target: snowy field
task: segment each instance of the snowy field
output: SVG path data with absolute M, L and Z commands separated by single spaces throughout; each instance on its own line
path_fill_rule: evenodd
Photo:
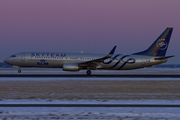
M 67 120 L 65 119 L 90 119 L 92 120 L 97 119 L 118 120 L 155 120 L 179 120 L 180 118 L 180 108 L 172 108 L 168 107 L 164 108 L 155 107 L 151 108 L 145 107 L 95 107 L 0 107 L 0 119 L 5 120 L 17 120 L 21 119 L 24 120 L 32 120 L 30 119 L 39 120 L 47 120 L 52 119 L 56 120 L 61 119 Z M 14 100 L 10 99 L 12 100 L 2 100 L 1 99 L 0 104 L 9 104 L 7 103 L 20 104 L 18 103 L 24 104 L 28 103 L 29 104 L 36 104 L 40 103 L 45 104 L 77 104 L 103 104 L 107 103 L 108 104 L 141 104 L 180 104 L 180 100 L 64 100 L 39 100 L 41 99 L 33 100 L 29 100 L 25 99 L 19 100 Z

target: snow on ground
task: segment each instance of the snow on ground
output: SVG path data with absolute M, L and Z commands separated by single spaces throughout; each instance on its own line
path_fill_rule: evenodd
M 0 119 L 9 120 L 17 120 L 21 119 L 26 120 L 36 119 L 40 120 L 44 120 L 55 119 L 53 120 L 61 119 L 65 119 L 63 120 L 70 119 L 99 119 L 128 120 L 132 120 L 136 119 L 141 120 L 147 120 L 158 119 L 162 120 L 166 119 L 173 120 L 179 120 L 180 118 L 180 108 L 174 108 L 168 107 L 164 108 L 156 107 L 0 107 Z M 0 101 L 0 104 L 20 104 L 18 103 L 25 104 L 36 104 L 40 103 L 45 104 L 180 104 L 180 100 L 64 100 L 59 100 L 37 99 L 31 99 L 33 100 L 25 99 L 21 99 L 17 100 L 13 99 L 4 99 Z
M 164 104 L 162 105 L 167 104 L 180 104 L 180 100 L 173 100 L 175 99 L 169 100 L 165 100 L 157 99 L 159 100 L 151 99 L 143 99 L 141 100 L 137 99 L 139 100 L 134 99 L 124 100 L 118 100 L 102 99 L 70 99 L 72 100 L 64 99 L 1 99 L 0 102 L 0 104 Z
M 0 119 L 17 120 L 21 119 L 26 120 L 36 119 L 41 120 L 56 119 L 54 120 L 61 119 L 99 119 L 118 120 L 132 120 L 136 119 L 141 120 L 146 120 L 159 119 L 163 120 L 167 119 L 172 120 L 179 120 L 180 114 L 178 111 L 180 111 L 180 109 L 178 108 L 110 108 L 83 108 L 66 108 L 62 107 L 56 108 L 45 107 L 33 108 L 29 107 L 27 108 L 3 108 L 0 113 Z

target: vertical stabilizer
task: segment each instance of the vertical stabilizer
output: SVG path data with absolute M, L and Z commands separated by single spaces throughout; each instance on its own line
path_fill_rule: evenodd
M 135 55 L 143 55 L 158 56 L 165 56 L 166 54 L 167 49 L 169 44 L 170 39 L 173 29 L 174 28 L 167 28 L 156 40 L 147 50 L 140 52 L 132 54 Z

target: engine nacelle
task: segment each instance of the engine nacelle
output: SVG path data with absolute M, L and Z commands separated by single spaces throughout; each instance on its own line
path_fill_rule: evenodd
M 63 71 L 79 71 L 80 68 L 79 67 L 76 63 L 64 63 L 63 66 Z

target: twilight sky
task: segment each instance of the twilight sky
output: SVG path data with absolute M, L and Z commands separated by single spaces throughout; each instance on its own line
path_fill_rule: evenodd
M 160 34 L 168 27 L 173 27 L 174 29 L 167 53 L 167 55 L 175 55 L 176 57 L 169 59 L 168 64 L 175 64 L 179 63 L 180 57 L 179 53 L 180 47 L 179 48 L 180 40 L 180 0 L 1 0 L 0 3 L 0 62 L 12 54 L 20 52 L 37 51 L 67 52 L 78 52 L 82 51 L 92 53 L 108 53 L 112 49 L 114 45 L 118 45 L 115 53 L 132 53 L 142 51 L 149 47 Z

